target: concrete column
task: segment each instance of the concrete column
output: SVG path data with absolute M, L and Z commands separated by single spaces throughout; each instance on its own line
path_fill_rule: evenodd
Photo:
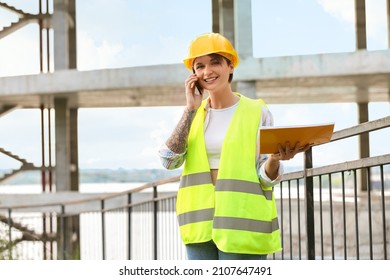
M 243 61 L 248 58 L 253 58 L 253 50 L 252 27 L 252 21 L 251 0 L 243 0 L 237 1 L 234 1 L 234 36 L 235 40 L 234 43 L 235 47 L 241 61 Z M 236 91 L 248 97 L 253 98 L 257 98 L 256 83 L 251 81 L 247 82 L 238 82 L 236 85 Z
M 77 69 L 77 47 L 76 20 L 76 5 L 75 0 L 68 0 L 68 14 L 69 18 L 68 35 L 68 41 L 69 63 L 69 68 L 72 69 Z
M 69 108 L 69 103 L 68 98 L 67 97 L 54 99 L 55 119 L 56 159 L 56 170 L 55 175 L 56 187 L 56 191 L 79 191 L 78 146 L 78 125 L 77 108 Z M 76 9 L 75 0 L 54 0 L 54 10 L 52 18 L 52 23 L 54 34 L 54 67 L 55 71 L 77 68 L 76 21 Z M 58 257 L 62 257 L 65 259 L 79 259 L 80 246 L 79 233 L 79 216 L 72 216 L 56 222 L 60 226 L 63 221 L 63 228 L 58 228 L 57 232 L 61 235 L 58 244 Z
M 366 35 L 366 17 L 365 0 L 355 0 L 355 13 L 356 17 L 355 21 L 356 39 L 356 49 L 360 50 L 361 49 L 365 49 L 367 48 Z
M 388 101 L 390 101 L 390 89 L 388 89 Z M 390 106 L 390 103 L 389 104 Z
M 55 101 L 56 119 L 55 117 L 56 127 L 56 151 L 61 151 L 61 153 L 56 155 L 56 166 L 62 166 L 56 169 L 56 179 L 57 191 L 63 191 L 78 190 L 78 163 L 77 120 L 77 108 L 75 112 L 69 112 L 68 101 L 65 97 Z M 54 32 L 54 59 L 55 71 L 60 70 L 77 68 L 76 41 L 76 10 L 75 0 L 54 0 L 54 12 L 52 18 L 52 24 Z M 72 167 L 72 173 L 75 177 L 71 180 L 71 165 Z M 74 115 L 75 121 L 70 120 Z
M 68 100 L 65 98 L 57 98 L 54 100 L 55 118 L 55 163 L 56 191 L 70 191 L 70 126 L 69 115 Z
M 254 57 L 253 56 L 252 21 L 251 0 L 243 0 L 237 1 L 234 1 L 234 39 L 235 39 L 234 43 L 235 47 L 239 54 L 240 59 L 243 60 Z
M 78 191 L 79 189 L 79 177 L 78 154 L 78 109 L 76 108 L 72 108 L 74 109 L 70 109 L 70 148 L 71 146 L 70 153 L 70 188 L 73 191 Z
M 219 0 L 212 0 L 212 32 L 216 33 L 220 33 L 219 18 Z
M 57 70 L 69 69 L 73 69 L 77 68 L 77 58 L 76 29 L 76 7 L 75 0 L 54 0 L 54 12 L 52 18 L 52 25 L 54 32 L 54 69 Z
M 212 5 L 213 3 L 213 30 L 218 27 L 219 33 L 223 35 L 234 45 L 235 40 L 234 39 L 234 0 L 213 0 Z M 232 90 L 236 92 L 236 84 L 233 79 L 232 86 Z M 214 23 L 218 18 L 218 25 Z
M 369 133 L 364 133 L 359 136 L 359 158 L 365 158 L 370 156 L 370 148 Z M 369 121 L 368 103 L 358 103 L 358 112 L 359 124 Z M 360 173 L 360 188 L 363 192 L 367 190 L 367 181 L 368 177 L 366 172 L 363 169 Z
M 70 18 L 68 15 L 68 0 L 54 0 L 54 11 L 52 17 L 52 25 L 54 32 L 54 68 L 56 71 L 59 70 L 70 69 L 69 60 L 69 30 Z
M 220 0 L 219 3 L 219 32 L 222 34 L 230 41 L 231 41 L 233 45 L 235 41 L 234 38 L 234 1 L 232 0 Z
M 70 191 L 70 127 L 68 101 L 67 98 L 54 99 L 55 119 L 55 123 L 56 167 L 56 171 L 55 175 L 56 181 L 56 191 Z M 54 65 L 55 71 L 60 70 L 69 69 L 69 27 L 68 4 L 68 0 L 54 0 L 54 10 L 52 18 L 52 23 L 54 34 Z
M 247 97 L 251 98 L 256 99 L 257 97 L 256 83 L 254 82 L 248 81 L 250 82 L 237 82 L 236 85 L 236 91 L 241 94 L 245 95 Z
M 363 50 L 367 48 L 366 27 L 366 17 L 365 0 L 355 0 L 355 12 L 356 16 L 355 20 L 356 36 L 356 50 Z M 360 158 L 369 157 L 369 133 L 364 133 L 359 136 L 359 154 Z M 360 124 L 369 120 L 368 113 L 368 102 L 364 102 L 362 103 L 358 103 L 358 120 Z M 363 169 L 358 176 L 358 185 L 360 185 L 360 189 L 364 191 L 367 190 L 367 174 Z M 366 95 L 368 90 L 367 88 L 360 88 L 358 94 L 359 95 Z
M 390 48 L 390 0 L 388 0 L 386 1 L 387 15 L 387 23 L 388 39 L 388 48 Z

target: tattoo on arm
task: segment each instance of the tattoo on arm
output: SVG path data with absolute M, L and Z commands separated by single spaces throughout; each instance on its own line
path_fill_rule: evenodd
M 176 153 L 182 153 L 186 150 L 187 141 L 191 125 L 195 115 L 196 111 L 197 110 L 190 111 L 186 109 L 183 114 L 182 117 L 179 122 L 172 134 L 168 139 L 166 143 L 167 147 Z

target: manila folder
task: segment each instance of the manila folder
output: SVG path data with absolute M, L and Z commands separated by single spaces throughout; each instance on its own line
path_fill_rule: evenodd
M 333 134 L 334 123 L 327 123 L 329 124 L 312 125 L 308 125 L 281 127 L 260 127 L 260 154 L 272 154 L 279 153 L 278 146 L 279 142 L 283 147 L 288 140 L 290 143 L 290 147 L 293 148 L 298 141 L 303 148 L 307 144 L 312 146 L 325 143 L 330 141 Z

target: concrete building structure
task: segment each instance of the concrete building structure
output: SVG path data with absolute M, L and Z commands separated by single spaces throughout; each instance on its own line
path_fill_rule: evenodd
M 10 175 L 20 171 L 35 169 L 42 170 L 43 186 L 45 190 L 58 192 L 77 191 L 79 184 L 77 129 L 77 108 L 156 106 L 172 106 L 184 104 L 183 81 L 188 74 L 186 69 L 181 64 L 167 65 L 160 65 L 86 71 L 77 71 L 76 35 L 77 29 L 75 0 L 54 0 L 53 4 L 54 10 L 52 14 L 41 12 L 35 15 L 28 14 L 1 1 L 0 8 L 19 14 L 20 21 L 0 30 L 0 39 L 18 30 L 22 26 L 31 22 L 38 22 L 40 27 L 40 49 L 54 42 L 54 53 L 41 53 L 41 74 L 0 78 L 0 116 L 16 108 L 37 108 L 55 110 L 55 153 L 53 157 L 54 164 L 43 162 L 46 156 L 42 154 L 43 166 L 34 166 L 27 161 L 2 148 L 0 142 L 0 152 L 21 161 L 22 167 Z M 212 4 L 212 30 L 223 34 L 233 42 L 240 56 L 241 64 L 235 73 L 234 84 L 235 89 L 251 97 L 261 97 L 270 104 L 299 103 L 357 102 L 359 110 L 359 124 L 368 120 L 368 102 L 388 102 L 390 95 L 390 49 L 378 51 L 366 51 L 366 40 L 365 0 L 355 0 L 356 22 L 356 52 L 268 58 L 253 58 L 251 8 L 251 0 L 211 0 Z M 369 157 L 369 134 L 360 136 L 360 157 Z M 78 220 L 76 219 L 69 226 L 69 236 L 78 235 Z M 54 39 L 41 35 L 53 29 Z M 388 22 L 390 27 L 390 0 L 387 0 Z M 54 69 L 46 62 L 54 57 Z M 51 143 L 42 143 L 42 152 L 46 146 Z M 40 11 L 45 2 L 40 0 Z M 49 182 L 45 181 L 49 173 Z

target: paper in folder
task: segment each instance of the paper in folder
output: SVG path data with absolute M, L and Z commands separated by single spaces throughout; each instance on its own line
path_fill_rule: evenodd
M 292 149 L 298 141 L 303 148 L 307 144 L 312 146 L 329 142 L 333 134 L 334 127 L 334 123 L 327 123 L 329 124 L 309 125 L 292 126 L 276 127 L 260 127 L 260 154 L 273 154 L 279 152 L 278 147 L 278 143 L 282 144 L 282 147 L 289 140 Z

